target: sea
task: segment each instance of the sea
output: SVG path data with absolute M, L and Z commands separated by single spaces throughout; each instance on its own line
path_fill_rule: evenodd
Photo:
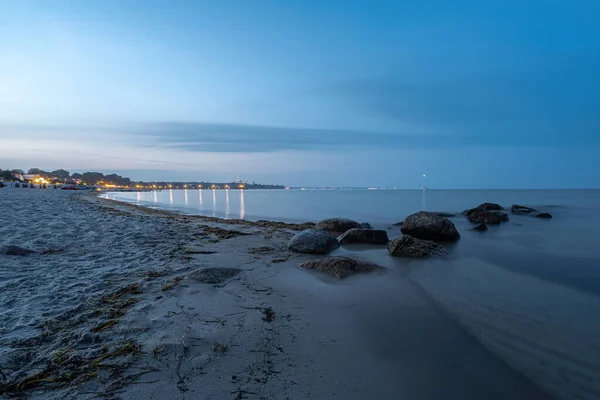
M 395 271 L 399 270 L 466 331 L 488 350 L 557 399 L 600 399 L 600 190 L 234 190 L 225 190 L 168 190 L 148 192 L 106 193 L 104 197 L 148 207 L 221 218 L 294 222 L 318 221 L 330 217 L 345 217 L 372 224 L 376 229 L 385 229 L 391 239 L 402 235 L 397 224 L 412 213 L 422 210 L 449 213 L 462 237 L 457 243 L 449 246 L 449 254 L 446 258 L 423 260 L 399 260 L 390 256 L 380 248 L 366 246 L 340 252 L 360 256 Z M 507 209 L 510 220 L 483 233 L 472 230 L 473 226 L 460 212 L 484 202 L 498 203 Z M 512 215 L 509 208 L 514 203 L 552 214 L 553 219 L 541 219 L 528 215 Z M 381 326 L 373 335 L 383 335 L 386 328 Z

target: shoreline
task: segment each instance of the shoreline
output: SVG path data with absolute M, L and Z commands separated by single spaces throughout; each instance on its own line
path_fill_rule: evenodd
M 83 309 L 63 316 L 75 326 L 61 325 L 41 342 L 29 343 L 50 361 L 56 358 L 60 336 L 74 330 L 79 348 L 71 350 L 93 367 L 81 382 L 36 382 L 25 388 L 32 398 L 93 398 L 99 395 L 138 399 L 220 399 L 375 398 L 387 399 L 488 398 L 549 398 L 529 380 L 491 352 L 421 287 L 409 274 L 411 270 L 420 271 L 421 262 L 380 259 L 386 273 L 376 276 L 357 276 L 340 281 L 299 268 L 299 263 L 320 257 L 287 252 L 287 241 L 303 224 L 227 220 L 154 209 L 130 203 L 77 193 L 63 196 L 38 196 L 49 205 L 74 207 L 89 220 L 73 232 L 73 240 L 89 248 L 86 258 L 67 248 L 56 253 L 23 258 L 19 263 L 46 263 L 46 259 L 64 257 L 73 265 L 85 265 L 105 251 L 117 252 L 114 258 L 107 254 L 106 264 L 115 266 L 101 277 L 108 283 L 99 286 L 93 297 L 109 304 L 115 314 L 93 317 L 94 300 L 82 297 Z M 368 259 L 382 248 L 341 248 L 335 253 Z M 230 276 L 208 276 L 198 272 L 202 269 L 233 269 Z M 76 223 L 64 216 L 48 226 L 60 235 L 58 222 Z M 44 227 L 23 227 L 24 237 Z M 97 253 L 92 244 L 104 235 L 105 239 Z M 89 280 L 92 270 L 86 269 L 82 276 Z M 102 230 L 88 238 L 86 231 Z

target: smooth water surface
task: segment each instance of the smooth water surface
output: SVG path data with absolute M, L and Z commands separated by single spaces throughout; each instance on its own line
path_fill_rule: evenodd
M 189 190 L 136 193 L 106 193 L 106 197 L 151 207 L 224 218 L 263 219 L 302 222 L 337 216 L 369 222 L 379 229 L 386 229 L 391 238 L 400 236 L 400 229 L 393 225 L 412 213 L 421 210 L 457 213 L 452 219 L 462 236 L 456 244 L 448 245 L 449 255 L 441 259 L 409 260 L 390 257 L 384 247 L 378 248 L 345 247 L 335 252 L 362 257 L 387 268 L 391 272 L 381 279 L 394 281 L 394 272 L 407 277 L 486 348 L 516 370 L 522 373 L 554 397 L 562 399 L 600 399 L 600 210 L 600 190 L 510 191 L 429 190 L 425 192 L 396 190 L 382 191 L 354 190 L 319 191 L 271 190 L 249 190 L 207 191 Z M 473 226 L 460 212 L 484 202 L 495 202 L 509 209 L 512 204 L 529 206 L 554 215 L 550 220 L 509 214 L 511 220 L 484 233 L 473 231 Z M 375 342 L 384 341 L 394 332 L 392 320 L 369 333 Z M 381 313 L 393 318 L 398 304 L 377 304 Z

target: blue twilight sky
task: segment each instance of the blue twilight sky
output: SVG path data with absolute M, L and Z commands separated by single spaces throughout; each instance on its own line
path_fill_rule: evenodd
M 527 1 L 245 1 L 0 0 L 0 167 L 114 171 L 139 179 L 250 180 L 292 185 L 389 186 L 418 189 L 423 172 L 430 188 L 549 188 L 600 187 L 597 165 L 600 154 L 600 1 L 531 0 Z

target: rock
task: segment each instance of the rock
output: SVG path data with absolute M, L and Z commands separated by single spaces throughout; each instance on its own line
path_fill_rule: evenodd
M 301 267 L 327 273 L 333 276 L 341 279 L 356 273 L 380 272 L 384 269 L 376 265 L 355 258 L 338 256 L 334 256 L 310 261 L 301 264 Z
M 406 218 L 401 227 L 401 233 L 412 236 L 416 238 L 427 240 L 452 241 L 455 241 L 459 239 L 460 235 L 451 221 L 446 218 L 438 216 L 436 213 L 422 211 L 411 215 Z
M 512 205 L 511 208 L 511 213 L 516 214 L 529 214 L 536 211 L 535 209 L 523 206 L 517 205 Z
M 402 226 L 404 222 L 405 221 L 399 221 L 401 222 L 394 223 L 393 226 Z
M 388 243 L 388 250 L 392 256 L 407 257 L 419 258 L 433 256 L 441 256 L 447 254 L 446 249 L 435 242 L 416 238 L 409 235 L 403 235 L 403 236 Z
M 502 222 L 508 221 L 509 219 L 507 214 L 493 211 L 478 211 L 470 214 L 468 217 L 469 221 L 480 224 L 499 224 Z
M 241 272 L 241 270 L 236 268 L 201 268 L 191 273 L 189 276 L 191 278 L 207 284 L 218 284 L 222 283 L 231 278 L 235 276 Z
M 288 245 L 289 250 L 300 253 L 315 254 L 326 254 L 339 247 L 340 245 L 336 238 L 335 238 L 328 233 L 322 230 L 313 229 L 309 229 L 298 233 L 293 237 Z
M 362 226 L 357 222 L 346 218 L 329 218 L 321 221 L 315 226 L 315 229 L 323 230 L 337 235 L 345 233 L 348 229 L 359 228 Z
M 471 229 L 477 231 L 484 232 L 488 230 L 488 228 L 486 224 L 482 223 Z
M 549 213 L 540 213 L 535 215 L 536 218 L 549 219 L 553 218 L 551 214 Z
M 4 255 L 15 256 L 25 256 L 35 252 L 32 250 L 13 245 L 6 245 L 1 247 L 0 248 L 0 254 Z
M 386 244 L 389 240 L 386 231 L 382 230 L 365 229 L 353 228 L 340 235 L 337 239 L 340 244 Z
M 360 224 L 360 229 L 368 229 L 372 230 L 373 228 L 371 224 L 366 222 Z
M 475 212 L 484 211 L 500 211 L 504 209 L 503 207 L 497 204 L 493 203 L 483 203 L 478 206 L 474 208 L 468 210 L 464 210 L 467 216 Z

